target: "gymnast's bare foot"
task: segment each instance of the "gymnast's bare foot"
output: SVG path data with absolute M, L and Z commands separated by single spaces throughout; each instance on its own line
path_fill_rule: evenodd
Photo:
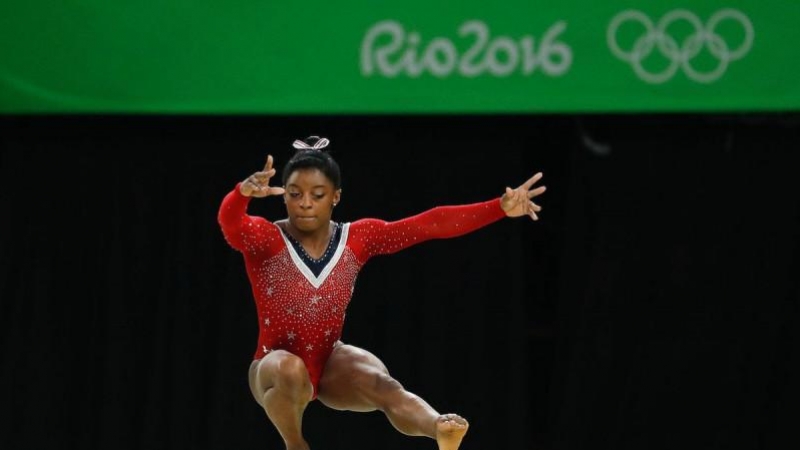
M 457 450 L 468 428 L 469 424 L 465 419 L 455 414 L 446 414 L 439 417 L 436 422 L 436 439 L 439 450 Z

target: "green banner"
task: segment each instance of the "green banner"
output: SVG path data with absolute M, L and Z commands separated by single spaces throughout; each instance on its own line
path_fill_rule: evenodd
M 800 0 L 615 1 L 563 0 L 559 2 L 530 0 L 388 1 L 354 1 L 184 0 L 98 1 L 7 0 L 0 5 L 0 113 L 331 114 L 390 113 L 471 113 L 777 111 L 800 110 L 800 59 L 795 46 L 800 40 Z

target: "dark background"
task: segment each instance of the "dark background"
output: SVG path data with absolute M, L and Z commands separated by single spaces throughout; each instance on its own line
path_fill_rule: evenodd
M 437 205 L 483 201 L 523 182 L 536 171 L 544 171 L 541 221 L 509 218 L 461 238 L 431 242 L 370 261 L 359 276 L 343 339 L 377 353 L 402 383 L 441 411 L 462 413 L 472 424 L 461 449 L 797 449 L 796 419 L 800 397 L 798 314 L 800 262 L 800 189 L 798 185 L 800 120 L 796 114 L 632 114 L 628 115 L 365 116 L 8 116 L 0 118 L 0 276 L 0 449 L 282 449 L 280 438 L 251 396 L 245 380 L 257 333 L 255 310 L 241 256 L 226 245 L 216 221 L 218 204 L 235 183 L 262 167 L 270 152 L 279 170 L 292 152 L 291 141 L 313 134 L 327 136 L 343 171 L 343 196 L 334 218 L 346 222 L 367 216 L 396 220 Z M 313 449 L 434 449 L 433 440 L 399 435 L 380 413 L 338 413 L 314 401 L 307 410 L 304 431 Z M 276 218 L 284 215 L 281 202 L 266 198 L 252 202 L 250 212 Z

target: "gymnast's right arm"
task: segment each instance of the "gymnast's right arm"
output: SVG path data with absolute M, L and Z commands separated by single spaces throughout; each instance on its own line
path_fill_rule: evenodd
M 220 206 L 217 219 L 222 231 L 224 237 L 230 246 L 242 253 L 246 239 L 245 234 L 253 229 L 253 222 L 257 219 L 246 214 L 250 199 L 240 193 L 240 183 L 237 183 L 235 188 L 225 196 Z
M 272 166 L 273 159 L 269 155 L 263 171 L 256 172 L 241 182 L 237 183 L 234 189 L 225 196 L 218 212 L 218 222 L 225 238 L 231 247 L 243 253 L 252 253 L 262 250 L 268 250 L 278 233 L 276 226 L 262 217 L 251 216 L 247 214 L 247 208 L 252 197 L 263 197 L 283 194 L 283 188 L 277 187 L 269 187 L 268 181 L 276 173 Z

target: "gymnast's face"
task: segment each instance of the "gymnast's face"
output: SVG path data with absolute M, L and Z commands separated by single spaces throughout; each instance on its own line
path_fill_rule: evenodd
M 284 197 L 287 208 L 287 212 L 290 223 L 297 229 L 306 232 L 313 232 L 329 226 L 333 208 L 340 200 L 341 190 L 336 190 L 332 182 L 318 169 L 313 168 L 309 169 L 299 169 L 290 174 L 286 181 Z

